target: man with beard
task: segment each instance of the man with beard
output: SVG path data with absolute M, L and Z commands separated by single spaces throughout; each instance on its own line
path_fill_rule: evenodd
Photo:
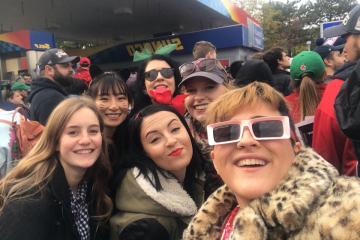
M 31 118 L 45 125 L 49 116 L 53 110 L 60 102 L 66 98 L 68 94 L 65 88 L 72 84 L 73 80 L 72 76 L 73 72 L 72 64 L 73 64 L 79 61 L 79 57 L 73 56 L 71 57 L 66 53 L 63 50 L 54 48 L 45 51 L 38 61 L 38 69 L 40 72 L 40 77 L 33 81 L 31 91 L 29 96 L 29 100 L 31 104 L 30 109 Z

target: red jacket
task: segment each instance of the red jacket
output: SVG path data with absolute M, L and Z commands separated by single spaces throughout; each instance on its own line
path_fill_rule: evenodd
M 295 124 L 296 123 L 303 121 L 300 118 L 300 108 L 299 95 L 299 91 L 295 90 L 291 93 L 291 94 L 285 97 L 287 103 L 289 108 L 290 115 Z M 320 83 L 318 90 L 319 88 L 321 99 L 326 86 L 326 84 L 322 83 L 321 85 Z
M 314 121 L 312 145 L 313 149 L 321 155 L 325 159 L 335 166 L 341 174 L 352 176 L 356 176 L 357 160 L 351 140 L 344 135 L 340 128 L 335 115 L 334 107 L 335 99 L 344 81 L 339 79 L 336 79 L 329 82 L 324 93 L 321 101 L 316 111 Z
M 74 77 L 83 81 L 84 81 L 87 86 L 89 86 L 90 83 L 92 79 L 89 72 L 89 68 L 84 68 L 80 66 L 81 67 L 78 67 L 75 74 L 74 73 Z

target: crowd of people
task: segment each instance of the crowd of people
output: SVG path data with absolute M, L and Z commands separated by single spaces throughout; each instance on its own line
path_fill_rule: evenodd
M 44 52 L 38 62 L 38 76 L 33 80 L 15 81 L 0 108 L 0 129 L 9 133 L 0 135 L 0 237 L 5 240 L 36 239 L 117 239 L 122 240 L 149 239 L 219 239 L 224 240 L 249 239 L 360 239 L 360 183 L 358 171 L 360 152 L 360 64 L 360 30 L 357 24 L 360 20 L 360 4 L 349 13 L 346 21 L 325 31 L 325 39 L 317 41 L 317 47 L 311 51 L 302 51 L 291 59 L 283 48 L 275 47 L 248 57 L 247 61 L 235 61 L 226 70 L 217 58 L 216 46 L 207 41 L 198 41 L 193 48 L 193 60 L 180 64 L 170 56 L 176 46 L 171 44 L 151 53 L 147 50 L 135 53 L 134 60 L 139 63 L 136 76 L 127 81 L 115 71 L 104 72 L 85 57 L 70 56 L 63 50 L 54 48 Z M 22 114 L 44 126 L 40 139 L 24 157 L 17 159 L 12 156 L 14 134 L 10 131 L 19 121 L 15 114 Z M 310 127 L 304 134 L 300 126 Z M 15 124 L 6 124 L 11 117 Z M 20 112 L 19 108 L 28 109 Z

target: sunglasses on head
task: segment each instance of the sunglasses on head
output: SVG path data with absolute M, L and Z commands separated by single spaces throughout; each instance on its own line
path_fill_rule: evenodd
M 256 140 L 269 140 L 290 139 L 290 127 L 289 118 L 286 116 L 276 116 L 272 117 L 261 117 L 248 120 L 236 121 L 229 121 L 211 124 L 207 126 L 207 130 L 208 138 L 209 145 L 218 145 L 223 144 L 234 143 L 240 141 L 242 137 L 245 127 L 248 128 L 252 136 Z
M 182 78 L 184 78 L 193 73 L 197 71 L 212 72 L 216 71 L 225 77 L 227 76 L 226 70 L 223 67 L 220 62 L 216 59 L 206 59 L 204 58 L 194 62 L 182 64 L 179 68 L 180 73 Z
M 173 68 L 162 68 L 159 70 L 153 69 L 144 73 L 145 79 L 149 81 L 153 81 L 157 79 L 159 71 L 163 77 L 166 78 L 170 78 L 174 76 L 174 72 Z

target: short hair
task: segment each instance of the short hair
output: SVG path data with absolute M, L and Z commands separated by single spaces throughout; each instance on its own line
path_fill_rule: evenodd
M 263 56 L 263 60 L 268 64 L 272 72 L 274 73 L 277 69 L 279 65 L 278 60 L 281 60 L 283 57 L 282 53 L 285 52 L 284 49 L 277 47 L 275 47 L 265 52 Z
M 199 41 L 197 42 L 196 42 L 193 48 L 193 52 L 192 50 L 194 60 L 196 60 L 200 58 L 205 58 L 208 53 L 212 51 L 216 51 L 216 47 L 210 42 L 206 41 Z
M 249 84 L 244 87 L 233 90 L 226 93 L 210 104 L 206 112 L 206 123 L 209 124 L 226 121 L 230 119 L 238 111 L 244 108 L 252 107 L 258 104 L 264 104 L 269 106 L 280 112 L 281 116 L 287 116 L 291 119 L 287 105 L 285 100 L 281 93 L 277 91 L 268 84 L 255 81 Z M 293 122 L 290 120 L 292 130 L 295 129 Z
M 158 191 L 163 190 L 158 176 L 159 173 L 165 175 L 165 171 L 156 165 L 153 160 L 149 158 L 144 149 L 141 140 L 141 136 L 140 136 L 142 124 L 145 117 L 150 116 L 159 112 L 164 111 L 174 113 L 179 119 L 186 130 L 190 138 L 193 150 L 193 154 L 190 163 L 187 167 L 184 182 L 184 189 L 189 192 L 195 180 L 195 177 L 200 175 L 202 171 L 202 167 L 203 159 L 200 151 L 193 137 L 184 117 L 171 106 L 162 104 L 154 104 L 144 108 L 130 119 L 129 126 L 129 136 L 132 136 L 129 140 L 129 153 L 124 163 L 124 167 L 127 168 L 137 167 L 145 177 L 154 187 Z M 150 177 L 151 173 L 154 177 Z

